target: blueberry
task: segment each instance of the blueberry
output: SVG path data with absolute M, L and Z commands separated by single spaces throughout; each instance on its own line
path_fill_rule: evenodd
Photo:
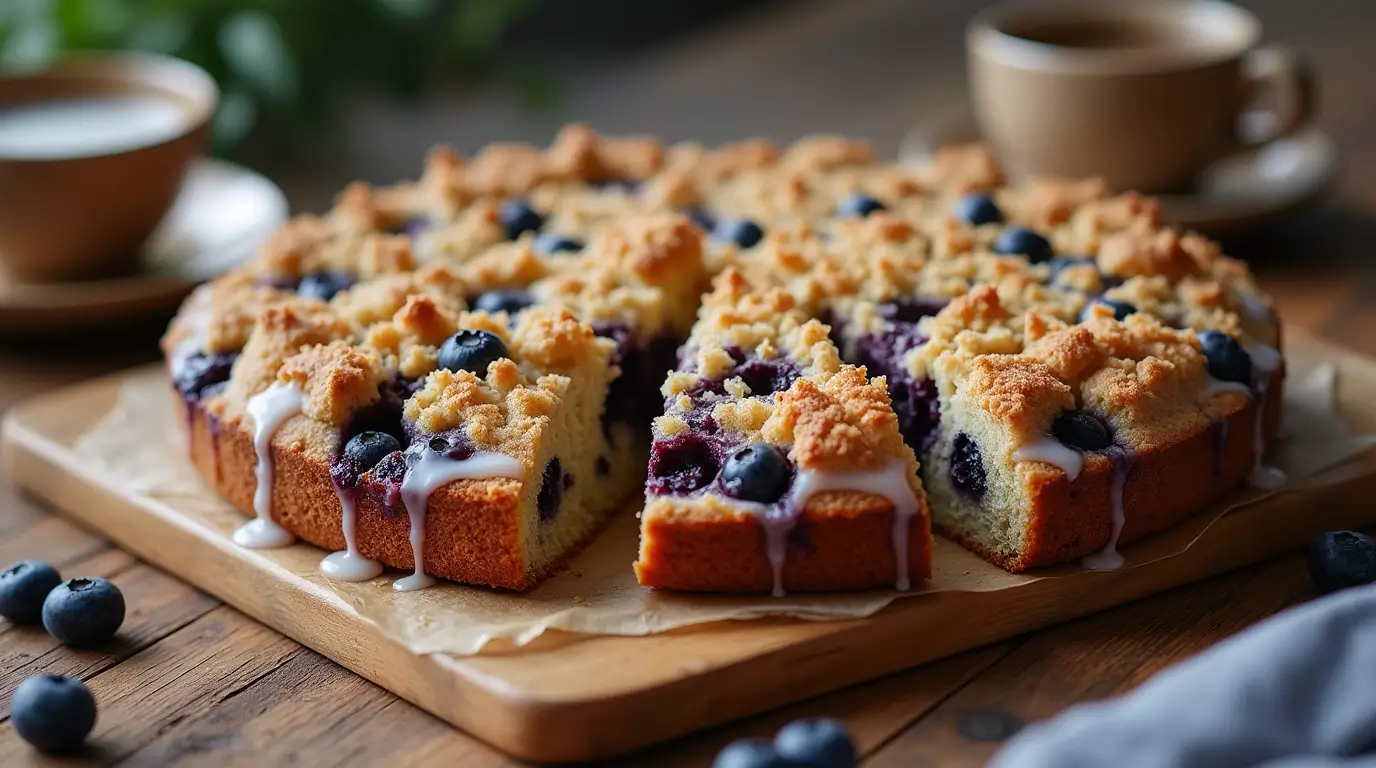
M 544 218 L 525 201 L 518 199 L 511 199 L 502 204 L 499 211 L 499 217 L 509 239 L 515 239 L 525 232 L 530 231 L 538 231 L 544 222 Z
M 954 211 L 956 216 L 972 225 L 996 224 L 1004 221 L 1004 215 L 990 195 L 978 193 L 972 193 L 964 196 L 956 203 Z
M 96 718 L 96 707 L 94 699 L 88 688 L 79 680 L 55 674 L 41 674 L 25 680 L 15 688 L 11 702 L 10 715 L 15 731 L 26 741 L 42 752 L 70 751 L 80 747 L 94 726 Z
M 977 444 L 968 434 L 961 432 L 954 438 L 949 470 L 953 486 L 959 490 L 976 498 L 982 497 L 987 488 L 987 474 L 983 465 L 981 452 Z
M 1102 420 L 1091 414 L 1081 411 L 1066 411 L 1057 416 L 1052 425 L 1053 433 L 1061 443 L 1085 451 L 1096 451 L 1109 447 L 1113 441 L 1108 428 Z
M 693 209 L 687 214 L 694 225 L 708 233 L 713 232 L 716 226 L 717 218 L 711 213 L 702 209 Z
M 787 492 L 791 474 L 788 460 L 780 450 L 767 443 L 753 443 L 738 449 L 727 458 L 722 469 L 722 486 L 727 494 L 736 498 L 763 503 L 774 503 Z
M 57 570 L 49 564 L 34 560 L 26 560 L 14 564 L 0 574 L 0 615 L 16 624 L 29 624 L 41 620 L 43 602 L 49 592 L 62 581 Z
M 385 432 L 369 431 L 358 434 L 349 440 L 344 449 L 344 455 L 355 462 L 360 473 L 375 466 L 388 455 L 402 449 L 400 442 L 392 435 Z
M 770 360 L 752 359 L 743 363 L 734 370 L 733 375 L 739 377 L 750 389 L 752 396 L 767 396 L 776 392 L 787 391 L 797 379 L 801 377 L 801 372 L 798 366 L 785 360 L 774 361 Z
M 1351 531 L 1333 531 L 1322 534 L 1314 539 L 1309 546 L 1307 561 L 1308 571 L 1315 585 L 1324 593 L 1376 582 L 1376 539 L 1363 533 Z
M 1091 315 L 1092 307 L 1096 304 L 1100 304 L 1108 307 L 1112 309 L 1115 320 L 1121 321 L 1137 311 L 1136 307 L 1130 303 L 1118 300 L 1103 298 L 1099 298 L 1087 304 L 1081 315 L 1081 321 L 1087 320 Z
M 875 212 L 886 210 L 886 206 L 879 201 L 867 195 L 860 193 L 855 193 L 841 202 L 838 206 L 837 211 L 838 216 L 863 218 Z
M 209 355 L 201 352 L 197 352 L 181 360 L 180 365 L 174 365 L 174 382 L 179 391 L 185 396 L 192 399 L 200 399 L 212 388 L 227 382 L 231 374 L 233 365 L 237 358 L 237 354 L 218 353 Z
M 543 469 L 541 485 L 537 495 L 537 510 L 540 521 L 548 522 L 554 519 L 559 509 L 563 491 L 572 482 L 565 482 L 570 479 L 564 473 L 558 457 L 549 460 Z
M 706 486 L 716 477 L 718 466 L 715 454 L 705 438 L 695 433 L 690 432 L 658 440 L 652 445 L 649 466 L 650 478 L 646 486 L 656 494 L 681 494 L 690 493 Z
M 720 219 L 712 230 L 712 237 L 717 240 L 730 243 L 742 248 L 750 248 L 762 240 L 764 236 L 764 230 L 756 223 L 747 219 Z
M 1252 376 L 1252 364 L 1249 355 L 1235 339 L 1219 331 L 1210 330 L 1200 333 L 1198 337 L 1205 355 L 1209 374 L 1220 381 L 1243 383 L 1250 383 Z
M 297 287 L 297 292 L 300 296 L 328 301 L 338 293 L 351 287 L 355 282 L 352 276 L 341 272 L 323 272 L 305 275 Z
M 711 768 L 801 768 L 798 764 L 777 754 L 772 744 L 762 739 L 754 738 L 738 740 L 729 744 L 716 756 Z
M 455 372 L 468 371 L 480 377 L 485 376 L 491 363 L 508 356 L 507 348 L 499 337 L 487 330 L 461 330 L 444 342 L 438 352 L 438 366 Z
M 1001 231 L 993 243 L 993 250 L 997 253 L 1007 255 L 1024 255 L 1031 264 L 1050 262 L 1056 255 L 1049 241 L 1041 235 L 1027 228 L 1012 226 Z
M 551 255 L 567 252 L 578 252 L 584 248 L 584 244 L 581 240 L 565 235 L 554 233 L 546 233 L 537 236 L 534 241 L 534 249 L 538 254 Z
M 528 293 L 512 290 L 496 290 L 486 292 L 478 296 L 472 303 L 472 309 L 490 313 L 505 312 L 509 315 L 514 315 L 533 304 L 533 299 Z
M 111 582 L 102 578 L 73 578 L 56 586 L 45 599 L 42 611 L 43 624 L 48 633 L 65 645 L 82 648 L 96 647 L 112 638 L 124 620 L 126 608 L 123 595 Z
M 828 718 L 814 718 L 791 722 L 779 731 L 774 740 L 774 747 L 778 754 L 798 764 L 818 768 L 853 768 L 858 764 L 855 746 L 844 724 L 837 720 Z

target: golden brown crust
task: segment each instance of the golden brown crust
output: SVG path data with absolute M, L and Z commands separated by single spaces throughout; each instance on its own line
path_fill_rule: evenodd
M 1168 527 L 1208 507 L 1245 482 L 1255 465 L 1256 405 L 1249 403 L 1218 419 L 1219 426 L 1211 426 L 1170 443 L 1135 452 L 1123 492 L 1124 524 L 1117 543 L 1121 546 Z M 1110 484 L 1115 470 L 1108 459 L 1089 460 L 1078 478 L 1071 483 L 1063 472 L 1044 464 L 1029 463 L 1025 476 L 1032 495 L 1021 547 L 1014 553 L 1000 552 L 938 518 L 933 521 L 933 529 L 1002 568 L 1015 573 L 1073 561 L 1103 549 L 1110 542 L 1112 521 Z M 1273 446 L 1282 410 L 1281 371 L 1268 389 L 1262 424 L 1265 445 Z M 1218 443 L 1220 433 L 1226 436 L 1226 443 Z
M 681 412 L 699 378 L 729 372 L 745 354 L 796 363 L 802 378 L 769 398 L 758 397 L 742 377 L 727 379 L 710 415 L 729 435 L 783 445 L 797 467 L 870 470 L 894 459 L 918 466 L 901 437 L 885 381 L 841 362 L 861 335 L 889 333 L 895 300 L 953 301 L 916 325 L 923 342 L 902 357 L 897 375 L 936 379 L 944 405 L 972 412 L 1002 451 L 1046 433 L 1056 415 L 1072 407 L 1102 414 L 1138 462 L 1129 483 L 1126 540 L 1179 517 L 1239 481 L 1247 397 L 1232 391 L 1212 398 L 1196 331 L 1218 330 L 1241 340 L 1274 344 L 1276 322 L 1245 267 L 1199 236 L 1162 228 L 1157 203 L 1136 194 L 1110 196 L 1098 180 L 1035 179 L 1005 187 L 1001 168 L 984 146 L 950 147 L 924 170 L 876 163 L 867 144 L 837 137 L 813 137 L 781 150 L 766 141 L 747 141 L 713 150 L 640 137 L 610 138 L 571 124 L 546 148 L 492 144 L 469 161 L 444 148 L 431 153 L 420 181 L 382 189 L 350 184 L 327 215 L 296 217 L 273 236 L 251 264 L 195 292 L 162 341 L 174 373 L 193 355 L 239 356 L 227 385 L 186 401 L 223 427 L 221 442 L 242 454 L 225 463 L 198 456 L 198 468 L 244 510 L 253 485 L 242 422 L 247 400 L 276 381 L 294 382 L 303 393 L 303 417 L 291 420 L 272 451 L 279 459 L 284 520 L 310 541 L 341 545 L 326 461 L 340 449 L 340 426 L 377 400 L 382 382 L 420 382 L 403 407 L 407 419 L 424 433 L 462 428 L 477 447 L 515 457 L 533 474 L 550 458 L 549 437 L 568 416 L 562 399 L 579 381 L 605 387 L 620 349 L 593 331 L 641 342 L 690 336 L 684 367 L 664 382 L 671 408 L 655 425 L 660 437 L 690 429 Z M 707 520 L 692 503 L 647 516 L 642 577 L 659 586 L 755 591 L 769 574 L 758 524 L 729 514 Z M 431 557 L 436 575 L 517 588 L 529 584 L 517 517 L 533 498 L 516 480 L 463 481 L 435 496 L 433 540 L 453 538 Z M 797 589 L 878 586 L 892 579 L 891 504 L 864 494 L 828 494 L 803 515 L 825 533 L 824 544 L 784 564 L 784 586 Z M 1017 555 L 984 553 L 1013 569 L 1060 561 L 1092 551 L 1106 520 L 1106 459 L 1092 456 L 1076 484 L 1052 465 L 1021 461 L 1014 470 L 1028 488 L 1030 522 Z M 952 213 L 957 197 L 973 190 L 991 193 L 1008 225 L 1032 227 L 1077 263 L 1039 264 L 993 252 L 1001 224 L 970 225 Z M 458 328 L 487 329 L 505 340 L 511 355 L 481 374 L 435 372 L 439 345 Z M 404 516 L 365 510 L 360 539 L 393 566 L 410 564 Z M 542 232 L 574 238 L 573 252 L 545 253 L 529 231 L 510 238 L 501 208 L 512 197 L 524 198 L 545 218 Z M 760 244 L 742 246 L 706 234 L 683 213 L 693 209 L 752 220 L 766 231 Z M 1220 418 L 1229 425 L 1225 459 L 1216 483 L 1193 482 L 1203 443 Z M 486 291 L 518 291 L 539 305 L 515 318 L 466 310 Z M 304 277 L 341 279 L 329 302 L 299 297 L 293 288 Z M 835 214 L 857 192 L 880 199 L 887 209 L 860 218 Z M 914 521 L 913 575 L 926 571 L 926 507 Z M 1133 304 L 1138 313 L 1119 321 L 1099 297 Z M 1189 475 L 1171 484 L 1163 466 L 1189 462 Z M 1154 491 L 1165 501 L 1155 510 L 1137 508 Z M 836 321 L 835 344 L 817 316 Z M 715 273 L 718 288 L 703 302 L 700 295 Z M 1279 403 L 1279 376 L 1268 397 Z
M 706 516 L 687 515 L 667 504 L 649 505 L 642 516 L 641 556 L 634 566 L 641 585 L 674 590 L 747 593 L 769 592 L 773 587 L 773 570 L 766 556 L 765 530 L 758 520 L 746 513 Z M 782 570 L 781 586 L 788 591 L 828 591 L 893 587 L 896 569 L 892 505 L 877 496 L 851 492 L 835 492 L 819 495 L 806 507 L 788 538 L 788 552 Z M 908 545 L 908 576 L 914 585 L 931 577 L 931 529 L 924 514 L 912 520 Z

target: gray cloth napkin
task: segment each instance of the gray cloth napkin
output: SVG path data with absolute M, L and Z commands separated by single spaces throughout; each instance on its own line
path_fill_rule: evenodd
M 1080 705 L 1018 734 L 992 761 L 994 768 L 1169 767 L 1175 768 L 1253 766 L 1281 767 L 1376 765 L 1376 585 L 1346 591 L 1290 609 L 1161 672 L 1126 697 Z

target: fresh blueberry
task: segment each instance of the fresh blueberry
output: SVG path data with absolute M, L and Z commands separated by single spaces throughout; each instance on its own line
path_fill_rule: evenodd
M 1332 531 L 1320 535 L 1311 542 L 1307 558 L 1308 571 L 1315 585 L 1324 593 L 1376 582 L 1376 540 L 1367 534 L 1351 531 Z
M 528 293 L 512 290 L 495 290 L 483 293 L 476 298 L 472 305 L 472 309 L 490 313 L 505 312 L 509 315 L 514 315 L 533 304 L 533 299 Z
M 1099 298 L 1087 304 L 1081 315 L 1081 321 L 1087 320 L 1091 315 L 1092 307 L 1096 304 L 1100 304 L 1108 307 L 1112 309 L 1115 320 L 1122 321 L 1128 316 L 1135 313 L 1137 310 L 1135 306 L 1127 302 L 1113 299 Z
M 438 353 L 438 366 L 455 372 L 468 371 L 480 377 L 485 376 L 491 363 L 508 356 L 507 348 L 498 336 L 486 330 L 461 330 L 444 342 Z
M 955 205 L 955 215 L 970 224 L 975 226 L 1000 223 L 1004 221 L 1004 215 L 990 195 L 978 193 L 973 193 L 963 196 Z
M 303 297 L 329 301 L 338 293 L 351 287 L 354 282 L 353 276 L 340 272 L 323 272 L 305 275 L 297 287 L 297 293 Z
M 49 564 L 34 560 L 26 560 L 14 564 L 0 574 L 0 615 L 16 624 L 28 624 L 37 622 L 41 619 L 44 600 L 50 591 L 62 581 L 57 570 Z
M 712 231 L 712 237 L 719 241 L 731 243 L 741 248 L 750 248 L 762 240 L 764 236 L 764 230 L 756 223 L 747 219 L 720 219 Z
M 955 488 L 975 498 L 981 498 L 987 489 L 987 474 L 982 462 L 982 454 L 977 444 L 968 434 L 961 432 L 954 438 L 949 470 L 952 483 Z
M 72 578 L 53 588 L 44 601 L 42 612 L 43 624 L 48 633 L 65 645 L 82 648 L 96 647 L 112 638 L 124 620 L 126 608 L 123 595 L 111 582 L 102 578 Z
M 1096 451 L 1109 447 L 1113 441 L 1107 426 L 1097 416 L 1081 411 L 1066 411 L 1057 416 L 1052 425 L 1053 433 L 1061 443 L 1085 451 Z
M 499 217 L 509 239 L 515 239 L 525 232 L 530 231 L 538 231 L 544 222 L 544 218 L 525 201 L 518 199 L 512 199 L 503 203 L 499 211 Z
M 1234 382 L 1246 384 L 1251 382 L 1252 374 L 1252 363 L 1249 355 L 1235 339 L 1219 331 L 1210 330 L 1200 333 L 1198 337 L 1205 355 L 1209 374 L 1220 381 Z
M 344 455 L 355 462 L 360 473 L 375 466 L 384 458 L 390 454 L 402 449 L 400 442 L 392 435 L 385 432 L 369 431 L 358 434 L 349 440 L 344 449 Z
M 534 249 L 538 254 L 551 255 L 567 252 L 578 252 L 584 248 L 584 244 L 581 240 L 565 235 L 554 233 L 544 233 L 536 237 L 534 243 Z
M 775 751 L 781 756 L 801 765 L 818 768 L 854 768 L 857 763 L 856 749 L 851 737 L 843 723 L 837 720 L 828 718 L 814 718 L 791 722 L 779 731 L 774 740 Z
M 1024 255 L 1031 264 L 1050 262 L 1056 255 L 1049 241 L 1041 235 L 1027 228 L 1014 226 L 1006 228 L 999 233 L 993 244 L 993 250 L 997 253 L 1007 255 Z
M 10 707 L 11 722 L 19 736 L 39 750 L 45 752 L 60 752 L 74 750 L 80 747 L 93 728 L 96 718 L 96 704 L 88 688 L 79 680 L 55 674 L 41 674 L 25 680 L 15 688 Z
M 774 503 L 787 492 L 790 481 L 790 467 L 787 459 L 781 451 L 767 443 L 753 443 L 738 449 L 727 458 L 722 469 L 722 486 L 727 494 L 736 498 L 763 503 Z
M 753 738 L 739 740 L 728 744 L 716 757 L 712 764 L 712 768 L 803 768 L 796 763 L 779 755 L 771 743 L 762 739 Z
M 863 218 L 875 212 L 886 210 L 886 206 L 878 200 L 862 193 L 856 193 L 842 201 L 838 206 L 837 212 L 838 216 Z

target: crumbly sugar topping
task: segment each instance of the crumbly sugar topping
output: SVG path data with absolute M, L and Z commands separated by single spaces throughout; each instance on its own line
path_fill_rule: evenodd
M 1061 409 L 1084 408 L 1105 415 L 1133 446 L 1164 440 L 1203 417 L 1207 375 L 1196 332 L 1216 329 L 1239 339 L 1274 343 L 1275 317 L 1244 266 L 1204 238 L 1163 227 L 1156 202 L 1136 194 L 1110 195 L 1098 180 L 1031 179 L 1009 186 L 988 148 L 973 145 L 945 148 L 923 169 L 877 162 L 866 144 L 833 136 L 807 139 L 784 148 L 756 139 L 712 149 L 689 143 L 665 146 L 650 137 L 610 138 L 571 124 L 546 149 L 501 143 L 466 159 L 448 148 L 431 152 L 419 180 L 382 188 L 351 184 L 326 215 L 296 217 L 272 236 L 251 263 L 196 292 L 163 339 L 169 354 L 189 347 L 238 358 L 218 408 L 233 412 L 276 379 L 298 381 L 306 395 L 305 414 L 338 425 L 392 377 L 423 383 L 405 410 L 421 431 L 442 431 L 463 424 L 475 443 L 526 453 L 573 376 L 610 375 L 618 345 L 597 335 L 687 339 L 682 366 L 663 382 L 671 406 L 655 427 L 658 436 L 682 432 L 693 389 L 704 377 L 721 381 L 711 415 L 724 428 L 793 447 L 796 462 L 858 466 L 903 453 L 882 378 L 871 380 L 841 360 L 855 338 L 903 330 L 913 341 L 901 362 L 909 376 L 939 381 L 945 399 L 956 398 L 1006 426 L 1012 441 L 1043 431 Z M 511 353 L 482 376 L 436 370 L 439 346 L 460 328 L 486 328 L 501 337 Z M 764 397 L 734 371 L 743 356 L 797 366 L 799 377 Z M 1049 260 L 999 253 L 999 237 L 1011 226 L 1028 227 L 1047 240 L 1056 257 Z M 988 194 L 1003 221 L 970 225 L 957 212 L 961 197 L 971 193 Z M 760 227 L 760 238 L 734 242 L 711 224 L 744 220 Z M 294 286 L 322 274 L 336 281 L 324 298 L 308 298 Z M 863 216 L 845 213 L 859 194 L 882 207 Z M 527 204 L 535 223 L 512 222 L 512 202 Z M 470 306 L 493 306 L 494 291 L 511 312 L 470 312 Z M 1119 320 L 1104 301 L 1124 303 L 1134 312 Z

